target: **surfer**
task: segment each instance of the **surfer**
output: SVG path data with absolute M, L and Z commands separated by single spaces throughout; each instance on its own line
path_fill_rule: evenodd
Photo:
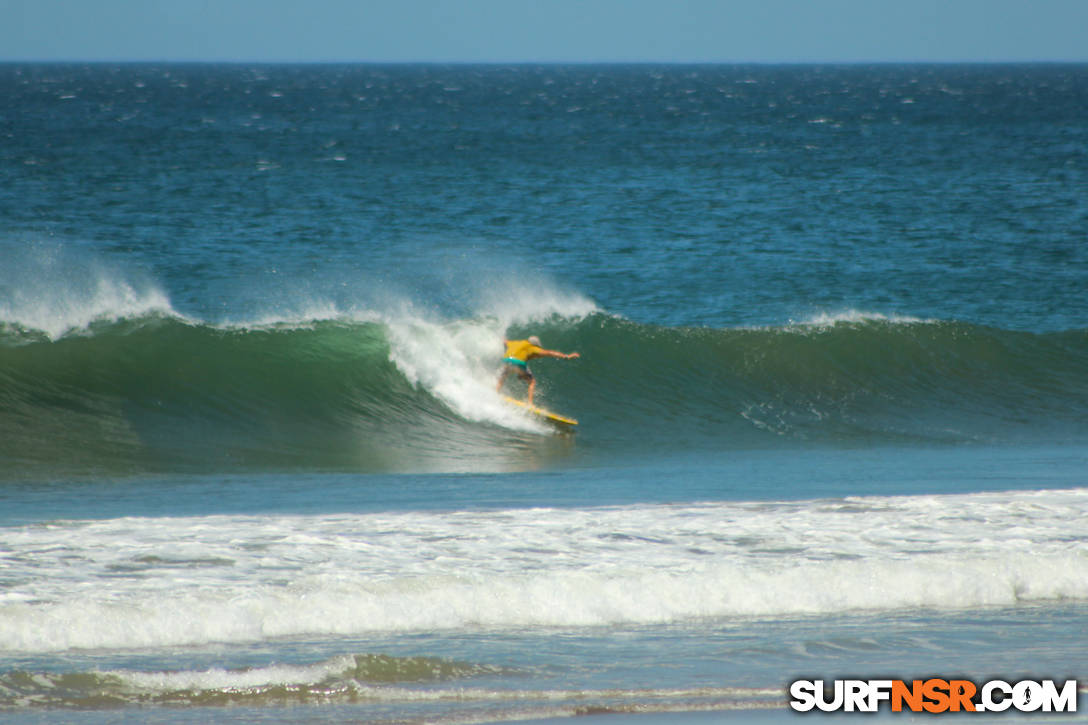
M 497 391 L 501 391 L 503 385 L 507 377 L 511 372 L 516 370 L 519 378 L 528 382 L 528 403 L 532 406 L 536 381 L 527 364 L 530 360 L 540 357 L 550 357 L 562 359 L 572 359 L 579 358 L 580 354 L 576 352 L 569 354 L 542 348 L 539 338 L 534 335 L 524 340 L 503 340 L 506 347 L 504 361 L 505 365 L 498 381 Z

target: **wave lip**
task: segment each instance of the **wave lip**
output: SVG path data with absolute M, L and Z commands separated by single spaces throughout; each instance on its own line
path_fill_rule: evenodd
M 69 335 L 88 333 L 92 328 L 132 319 L 172 318 L 182 320 L 187 318 L 174 310 L 166 294 L 155 288 L 144 288 L 125 282 L 118 282 L 100 278 L 93 281 L 90 287 L 78 292 L 45 300 L 27 300 L 17 296 L 5 304 L 0 304 L 0 336 L 16 336 L 31 340 L 43 338 L 55 342 Z
M 852 309 L 847 309 L 842 311 L 830 312 L 819 312 L 797 321 L 791 320 L 788 326 L 793 327 L 822 329 L 831 328 L 841 324 L 850 325 L 860 325 L 874 323 L 897 325 L 930 324 L 938 324 L 940 320 L 919 318 L 910 315 L 890 314 Z
M 184 319 L 172 306 L 169 297 L 163 289 L 144 274 L 123 270 L 98 259 L 89 258 L 67 247 L 38 244 L 18 245 L 7 243 L 0 247 L 6 259 L 0 272 L 0 317 L 0 345 L 5 337 L 19 332 L 25 338 L 56 341 L 67 335 L 86 332 L 93 326 L 130 319 L 161 317 Z

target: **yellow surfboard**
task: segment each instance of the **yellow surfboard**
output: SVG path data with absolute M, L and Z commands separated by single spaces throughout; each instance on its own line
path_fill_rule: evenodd
M 555 424 L 563 426 L 578 426 L 577 420 L 560 415 L 534 405 L 529 405 L 526 401 L 518 400 L 508 396 L 504 396 L 506 401 L 523 408 L 534 414 L 543 418 Z

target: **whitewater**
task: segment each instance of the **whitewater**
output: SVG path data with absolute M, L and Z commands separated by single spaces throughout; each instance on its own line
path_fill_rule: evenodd
M 502 510 L 358 515 L 162 518 L 64 522 L 4 530 L 0 543 L 8 575 L 32 583 L 4 596 L 0 647 L 8 651 L 48 652 L 75 649 L 117 649 L 259 641 L 267 638 L 454 629 L 602 626 L 620 624 L 665 624 L 694 618 L 815 614 L 908 608 L 957 609 L 1088 598 L 1088 559 L 1083 538 L 1069 536 L 1088 515 L 1088 491 L 1076 489 L 962 496 L 872 497 L 783 502 Z M 33 559 L 11 557 L 15 551 L 38 551 Z M 71 590 L 85 591 L 78 601 L 68 601 Z

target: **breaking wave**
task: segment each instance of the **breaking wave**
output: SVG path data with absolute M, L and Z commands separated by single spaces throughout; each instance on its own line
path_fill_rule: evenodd
M 547 445 L 554 432 L 505 404 L 494 389 L 505 335 L 540 334 L 547 347 L 583 353 L 577 362 L 537 361 L 542 403 L 581 420 L 579 445 L 641 446 L 650 436 L 658 447 L 704 445 L 735 447 L 812 444 L 997 442 L 1024 437 L 1083 439 L 1088 419 L 1088 330 L 1040 333 L 1005 330 L 958 322 L 847 313 L 773 327 L 720 329 L 660 327 L 627 321 L 598 311 L 566 317 L 551 310 L 531 322 L 507 322 L 486 316 L 438 322 L 411 314 L 358 314 L 311 319 L 272 319 L 249 325 L 208 323 L 157 307 L 99 318 L 60 333 L 15 323 L 0 323 L 0 453 L 15 474 L 36 468 L 164 470 L 215 467 L 342 469 L 369 471 L 504 469 L 503 452 L 519 446 Z

